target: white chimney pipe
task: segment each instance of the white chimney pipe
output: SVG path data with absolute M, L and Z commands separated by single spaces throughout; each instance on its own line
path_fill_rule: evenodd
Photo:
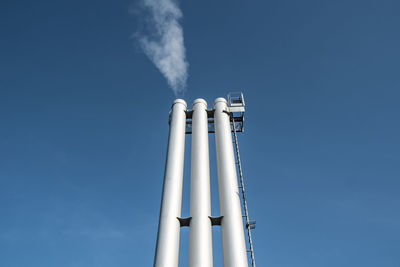
M 185 130 L 186 126 L 186 112 L 187 106 L 185 101 L 181 99 L 176 99 L 173 104 L 170 116 L 170 129 L 169 133 L 167 157 L 166 161 L 162 199 L 160 212 L 158 233 L 154 264 L 155 267 L 178 267 L 179 248 L 180 228 L 180 223 L 178 219 L 181 215 L 182 188 L 184 160 Z
M 213 267 L 212 244 L 212 226 L 209 217 L 211 213 L 210 186 L 209 151 L 208 132 L 207 104 L 205 100 L 201 99 L 197 99 L 193 102 L 192 129 L 191 166 L 190 204 L 190 212 L 191 218 L 190 222 L 189 245 L 189 267 Z
M 235 160 L 232 141 L 230 121 L 227 102 L 224 98 L 217 98 L 214 103 L 214 114 L 215 136 L 218 177 L 219 196 L 220 206 L 220 215 L 223 216 L 221 225 L 223 253 L 223 261 L 225 267 L 248 267 L 241 208 L 237 179 Z

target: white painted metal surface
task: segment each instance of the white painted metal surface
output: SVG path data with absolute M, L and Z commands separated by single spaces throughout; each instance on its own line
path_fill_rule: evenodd
M 210 183 L 209 152 L 208 131 L 207 104 L 205 100 L 201 99 L 196 99 L 193 103 L 192 128 L 191 166 L 190 206 L 191 221 L 190 222 L 189 245 L 189 267 L 213 267 L 212 244 L 212 235 L 211 222 L 209 218 L 211 216 Z
M 158 233 L 154 263 L 154 267 L 178 267 L 179 250 L 180 224 L 177 218 L 181 216 L 182 186 L 183 177 L 184 157 L 185 133 L 186 116 L 185 111 L 187 108 L 186 102 L 182 99 L 178 99 L 173 102 L 170 120 L 170 129 L 169 133 L 167 157 L 166 161 L 164 179 L 163 192 L 160 212 Z
M 222 233 L 223 259 L 225 267 L 248 267 L 247 257 L 242 217 L 240 200 L 238 188 L 236 168 L 231 133 L 230 119 L 228 114 L 223 111 L 228 111 L 227 102 L 224 98 L 217 98 L 214 103 L 214 110 L 215 136 L 218 176 L 218 180 L 220 207 L 220 213 L 223 217 L 221 227 Z

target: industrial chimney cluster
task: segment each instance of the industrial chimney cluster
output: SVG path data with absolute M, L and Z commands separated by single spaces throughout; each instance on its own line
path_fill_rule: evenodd
M 190 228 L 189 235 L 189 267 L 213 267 L 212 232 L 212 226 L 217 225 L 221 227 L 222 237 L 223 261 L 225 267 L 247 267 L 248 263 L 241 204 L 237 175 L 236 163 L 232 138 L 232 131 L 234 131 L 236 140 L 236 131 L 241 131 L 243 127 L 244 104 L 243 95 L 239 94 L 237 98 L 216 98 L 212 109 L 207 109 L 207 102 L 203 99 L 196 99 L 192 105 L 192 110 L 188 110 L 186 102 L 181 99 L 176 99 L 172 106 L 170 114 L 170 127 L 161 206 L 154 264 L 157 267 L 178 267 L 180 228 L 186 226 Z M 215 133 L 215 148 L 217 161 L 220 210 L 220 217 L 211 217 L 209 153 L 209 138 L 208 133 Z M 191 166 L 190 189 L 190 218 L 181 218 L 182 187 L 183 179 L 185 134 L 191 134 Z M 234 114 L 239 114 L 236 123 Z M 248 220 L 246 216 L 246 226 L 248 229 Z

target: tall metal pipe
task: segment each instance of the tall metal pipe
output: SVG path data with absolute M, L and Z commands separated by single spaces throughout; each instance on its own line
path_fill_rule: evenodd
M 191 221 L 190 222 L 189 245 L 189 267 L 213 267 L 212 248 L 212 226 L 209 217 L 211 213 L 210 186 L 209 151 L 208 132 L 207 104 L 205 100 L 201 99 L 196 99 L 193 103 L 192 128 L 191 166 L 190 206 Z
M 235 162 L 232 140 L 229 114 L 227 105 L 227 101 L 223 98 L 217 98 L 214 103 L 215 138 L 218 176 L 218 182 L 220 206 L 220 214 L 223 218 L 221 224 L 223 255 L 224 266 L 229 267 L 233 266 L 238 267 L 248 267 L 247 257 L 240 201 Z
M 178 99 L 174 101 L 170 115 L 170 128 L 169 132 L 167 156 L 166 160 L 162 198 L 161 205 L 157 241 L 154 262 L 154 267 L 178 267 L 179 248 L 180 228 L 180 223 L 178 219 L 181 215 L 182 187 L 183 178 L 184 156 L 186 117 L 187 104 L 183 99 Z

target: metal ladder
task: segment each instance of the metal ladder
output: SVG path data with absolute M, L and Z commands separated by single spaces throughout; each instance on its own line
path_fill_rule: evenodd
M 239 149 L 236 130 L 235 121 L 233 116 L 231 113 L 231 119 L 233 131 L 233 141 L 235 146 L 236 156 L 236 162 L 235 162 L 238 167 L 238 169 L 240 180 L 240 184 L 239 188 L 241 189 L 242 195 L 242 202 L 244 213 L 243 217 L 245 218 L 246 224 L 247 233 L 249 246 L 249 250 L 246 252 L 250 252 L 252 267 L 256 267 L 254 253 L 252 240 L 251 229 L 255 229 L 255 221 L 253 220 L 249 220 L 249 218 L 245 193 L 244 181 L 243 176 L 240 158 Z

